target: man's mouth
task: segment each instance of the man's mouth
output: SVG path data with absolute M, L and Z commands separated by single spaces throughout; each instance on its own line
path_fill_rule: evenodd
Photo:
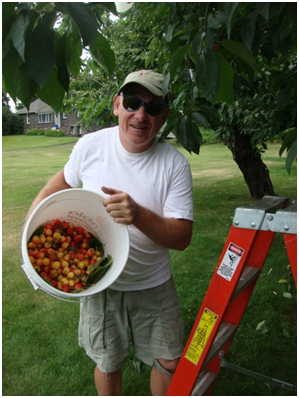
M 142 130 L 146 130 L 147 128 L 147 126 L 134 125 L 130 125 L 135 129 Z

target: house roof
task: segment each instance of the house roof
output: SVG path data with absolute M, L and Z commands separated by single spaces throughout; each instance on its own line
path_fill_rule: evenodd
M 28 109 L 25 107 L 17 111 L 17 114 L 37 113 L 43 113 L 50 112 L 54 112 L 52 108 L 47 104 L 41 100 L 39 99 L 37 99 L 30 104 L 29 108 L 29 112 L 28 113 Z

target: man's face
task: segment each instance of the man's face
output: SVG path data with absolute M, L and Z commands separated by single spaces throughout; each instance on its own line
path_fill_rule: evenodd
M 128 152 L 137 153 L 143 152 L 150 148 L 154 140 L 156 135 L 166 120 L 169 109 L 167 108 L 162 114 L 157 117 L 150 116 L 145 111 L 145 107 L 141 106 L 137 111 L 129 112 L 124 108 L 122 102 L 124 97 L 115 95 L 114 100 L 114 114 L 119 118 L 119 129 L 120 139 L 123 146 Z M 164 101 L 162 97 L 158 97 L 153 94 L 142 86 L 137 84 L 133 84 L 126 88 L 125 89 L 125 94 L 133 95 L 145 102 L 152 100 Z

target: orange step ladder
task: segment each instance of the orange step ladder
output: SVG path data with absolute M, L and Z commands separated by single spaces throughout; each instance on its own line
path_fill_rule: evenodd
M 290 390 L 294 389 L 293 385 L 252 372 L 227 363 L 225 358 L 254 288 L 270 248 L 276 232 L 282 232 L 287 250 L 294 278 L 296 283 L 297 275 L 297 216 L 296 203 L 290 204 L 289 198 L 272 197 L 268 196 L 249 206 L 240 207 L 236 209 L 233 223 L 215 271 L 177 368 L 167 394 L 169 396 L 209 395 L 221 368 L 227 367 L 266 381 L 270 381 L 274 384 Z

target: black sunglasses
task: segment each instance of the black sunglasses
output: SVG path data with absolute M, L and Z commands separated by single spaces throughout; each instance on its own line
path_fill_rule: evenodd
M 145 102 L 143 101 L 139 98 L 133 95 L 120 94 L 123 98 L 123 105 L 126 110 L 130 112 L 133 112 L 138 110 L 141 106 L 145 106 L 145 112 L 149 115 L 155 117 L 159 116 L 167 107 L 168 106 L 166 102 L 163 102 L 152 100 Z

